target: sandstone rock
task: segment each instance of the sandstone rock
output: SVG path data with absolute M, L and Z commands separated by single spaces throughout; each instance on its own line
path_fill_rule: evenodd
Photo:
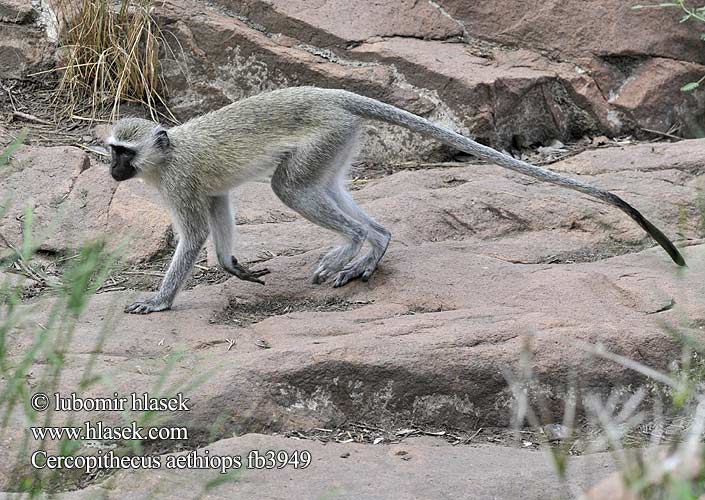
M 29 24 L 0 23 L 0 78 L 24 79 L 28 74 L 48 68 L 53 63 L 53 46 L 46 38 L 43 29 Z
M 231 0 L 218 0 L 219 3 L 261 25 L 266 26 L 268 31 L 275 33 L 284 33 L 304 42 L 323 48 L 342 47 L 374 37 L 395 37 L 427 39 L 445 39 L 462 36 L 463 29 L 433 4 L 408 0 L 397 1 L 393 0 L 369 1 L 352 3 L 338 0 L 328 0 L 314 6 L 304 0 L 291 1 L 279 0 L 250 0 L 242 2 L 235 2 Z
M 0 22 L 5 22 L 21 24 L 29 22 L 33 15 L 33 9 L 30 3 L 23 0 L 2 0 L 0 3 Z
M 684 137 L 702 137 L 702 129 L 692 126 L 701 119 L 702 93 L 686 94 L 679 91 L 682 85 L 699 79 L 705 72 L 705 64 L 699 30 L 696 23 L 681 23 L 682 11 L 677 8 L 632 10 L 633 3 L 610 0 L 586 3 L 579 0 L 547 2 L 535 9 L 527 9 L 525 2 L 506 0 L 498 3 L 466 2 L 455 0 L 442 0 L 439 4 L 452 18 L 463 25 L 472 36 L 513 46 L 537 50 L 563 61 L 575 61 L 583 74 L 589 75 L 610 105 L 609 120 L 613 123 L 604 130 L 633 131 L 634 125 L 666 131 L 673 125 L 680 125 Z M 597 95 L 588 100 L 592 106 L 602 106 Z
M 219 0 L 218 9 L 188 0 L 173 0 L 157 11 L 164 29 L 177 36 L 162 65 L 170 88 L 174 111 L 183 119 L 253 94 L 283 86 L 309 84 L 327 87 L 342 87 L 390 102 L 498 147 L 547 144 L 554 140 L 571 141 L 587 133 L 641 133 L 641 127 L 665 131 L 676 125 L 686 137 L 698 137 L 702 93 L 684 94 L 677 89 L 705 73 L 696 30 L 690 23 L 678 24 L 676 9 L 635 11 L 613 0 L 588 7 L 577 1 L 529 11 L 512 0 L 490 6 L 461 4 L 453 0 L 439 3 L 397 2 L 364 2 L 355 4 L 356 15 L 348 18 L 340 14 L 348 8 L 345 2 L 328 1 L 311 9 L 305 2 Z M 5 46 L 0 46 L 0 60 L 8 78 L 19 78 L 48 63 L 51 51 L 38 28 L 28 25 L 3 24 Z M 369 131 L 370 144 L 363 159 L 376 162 L 417 158 L 447 159 L 452 152 L 431 141 L 422 141 L 397 128 L 377 125 Z M 511 50 L 482 40 L 502 42 L 522 50 Z M 497 9 L 511 14 L 497 17 Z M 667 31 L 661 27 L 673 20 Z
M 194 405 L 189 413 L 166 415 L 169 424 L 187 426 L 194 435 L 222 438 L 236 433 L 273 432 L 331 426 L 361 420 L 383 426 L 471 427 L 508 424 L 512 400 L 505 376 L 519 369 L 520 356 L 526 345 L 533 354 L 537 388 L 545 414 L 560 419 L 570 372 L 576 372 L 582 392 L 604 395 L 616 386 L 636 386 L 647 381 L 621 365 L 594 357 L 578 347 L 582 343 L 602 344 L 614 352 L 662 370 L 680 356 L 680 347 L 664 325 L 700 337 L 705 311 L 699 285 L 705 278 L 705 247 L 696 202 L 702 140 L 671 144 L 599 149 L 553 166 L 607 188 L 629 190 L 622 194 L 673 236 L 677 228 L 691 241 L 682 249 L 690 267 L 680 271 L 625 215 L 574 193 L 524 179 L 499 168 L 485 165 L 399 173 L 369 182 L 354 194 L 364 208 L 390 228 L 395 238 L 379 270 L 368 283 L 354 283 L 340 290 L 311 284 L 308 277 L 320 255 L 330 246 L 333 237 L 282 207 L 265 182 L 241 185 L 233 196 L 240 222 L 236 254 L 245 261 L 265 258 L 270 271 L 266 287 L 233 279 L 219 285 L 201 286 L 182 292 L 171 312 L 144 316 L 124 315 L 119 311 L 140 292 L 114 292 L 97 295 L 76 328 L 61 381 L 61 392 L 78 387 L 84 366 L 107 322 L 111 327 L 94 369 L 110 378 L 110 391 L 130 393 L 136 386 L 148 391 L 162 378 L 165 355 L 181 353 L 164 384 L 177 387 L 203 373 L 206 380 L 187 392 Z M 114 237 L 143 223 L 145 215 L 125 208 L 124 217 L 113 228 Z M 16 333 L 8 344 L 10 360 L 20 356 L 33 337 L 31 329 Z M 118 422 L 119 414 L 72 414 L 72 418 Z M 103 396 L 107 388 L 98 383 L 83 390 L 85 396 Z M 145 206 L 143 197 L 125 195 L 124 207 Z M 632 157 L 636 164 L 613 160 Z M 55 414 L 57 426 L 67 415 Z
M 644 497 L 646 493 L 650 495 L 654 494 L 666 497 L 674 491 L 673 484 L 693 485 L 698 484 L 703 465 L 702 452 L 702 444 L 696 445 L 684 442 L 676 448 L 669 449 L 663 448 L 650 449 L 643 453 L 637 469 L 636 462 L 624 464 L 619 472 L 615 472 L 579 497 L 579 500 L 600 500 L 606 498 L 618 500 L 637 500 Z M 629 471 L 629 465 L 635 470 L 639 470 L 639 474 L 632 477 L 625 476 Z
M 345 88 L 401 106 L 461 132 L 475 135 L 482 141 L 501 148 L 570 141 L 591 133 L 623 134 L 640 132 L 643 127 L 665 131 L 676 125 L 684 136 L 697 137 L 701 93 L 685 94 L 677 89 L 705 71 L 700 56 L 691 55 L 697 29 L 662 30 L 662 23 L 670 21 L 674 11 L 638 12 L 606 0 L 596 9 L 573 1 L 551 10 L 532 9 L 506 2 L 510 16 L 496 16 L 498 6 L 465 6 L 451 0 L 446 3 L 356 2 L 356 15 L 346 19 L 344 2 L 328 1 L 313 8 L 302 2 L 219 0 L 216 10 L 185 0 L 172 0 L 162 12 L 162 23 L 176 35 L 185 52 L 176 49 L 174 60 L 164 62 L 176 112 L 183 118 L 259 92 L 290 85 L 313 85 Z M 370 146 L 362 158 L 376 163 L 422 157 L 446 158 L 453 153 L 394 128 L 376 125 L 369 130 Z M 629 21 L 629 30 L 639 30 L 641 49 L 633 50 L 634 36 L 623 33 L 621 24 L 600 22 L 603 17 Z M 581 11 L 586 18 L 564 15 L 558 21 L 556 12 Z M 483 40 L 509 43 L 516 51 Z M 644 36 L 642 21 L 655 30 Z M 231 40 L 222 51 L 222 39 Z
M 28 290 L 38 285 L 38 282 L 22 274 L 11 272 L 0 272 L 0 286 L 6 286 L 9 288 L 17 290 L 17 289 Z
M 21 246 L 26 209 L 31 208 L 33 212 L 32 236 L 41 243 L 40 250 L 62 253 L 77 248 L 85 242 L 110 234 L 111 249 L 117 249 L 120 244 L 127 244 L 122 255 L 129 262 L 144 261 L 169 249 L 171 233 L 169 216 L 156 191 L 137 181 L 118 185 L 109 175 L 106 166 L 98 162 L 91 162 L 87 154 L 78 148 L 61 147 L 22 146 L 9 166 L 9 174 L 0 181 L 0 192 L 11 201 L 9 209 L 0 222 L 0 231 L 13 246 Z
M 48 234 L 42 248 L 46 250 L 60 252 L 77 248 L 85 242 L 106 235 L 106 229 L 109 219 L 108 212 L 110 201 L 114 195 L 116 185 L 107 174 L 107 170 L 100 163 L 90 162 L 86 153 L 76 149 L 76 153 L 83 158 L 87 168 L 74 178 L 70 190 L 59 199 L 59 203 L 55 205 L 48 211 L 41 214 L 41 220 L 50 228 L 57 227 Z M 39 155 L 52 154 L 52 150 L 44 151 L 40 148 L 35 150 Z M 56 158 L 48 157 L 56 169 Z
M 0 191 L 4 194 L 3 198 L 9 198 L 10 206 L 2 219 L 0 229 L 8 240 L 16 246 L 21 246 L 26 209 L 30 208 L 33 212 L 32 237 L 36 240 L 56 237 L 56 219 L 60 216 L 58 208 L 69 195 L 80 174 L 88 169 L 90 164 L 88 156 L 79 149 L 70 147 L 55 147 L 51 148 L 28 146 L 22 146 L 16 153 L 13 161 L 6 167 L 10 172 L 0 180 Z M 62 164 L 57 163 L 57 158 L 61 159 Z
M 444 443 L 427 439 L 411 439 L 392 445 L 323 444 L 313 441 L 297 441 L 286 438 L 249 434 L 245 436 L 219 441 L 197 451 L 201 456 L 208 450 L 210 456 L 242 456 L 243 468 L 236 481 L 229 481 L 208 491 L 209 498 L 258 498 L 263 500 L 287 498 L 324 498 L 331 495 L 343 499 L 474 498 L 489 498 L 558 499 L 583 490 L 613 468 L 608 454 L 572 458 L 569 462 L 569 481 L 564 484 L 559 482 L 547 455 L 539 452 L 498 447 L 453 447 Z M 175 482 L 184 490 L 200 493 L 208 481 L 219 479 L 219 472 L 210 470 L 119 471 L 104 484 L 92 486 L 82 491 L 66 493 L 57 497 L 68 500 L 99 497 L 108 500 L 129 496 L 136 499 L 168 498 Z M 250 450 L 270 450 L 285 450 L 288 454 L 306 449 L 311 452 L 312 464 L 303 470 L 290 467 L 268 470 L 245 469 Z
M 444 123 L 444 109 L 437 110 L 432 98 L 427 97 L 407 86 L 394 84 L 397 77 L 394 68 L 377 64 L 361 64 L 336 60 L 336 56 L 292 46 L 289 41 L 270 36 L 247 26 L 244 22 L 214 11 L 208 11 L 208 16 L 202 16 L 202 5 L 180 0 L 168 3 L 158 11 L 162 25 L 176 36 L 183 50 L 177 50 L 163 64 L 172 99 L 170 103 L 174 112 L 181 118 L 187 118 L 261 92 L 292 85 L 315 85 L 323 87 L 343 88 L 386 101 Z M 440 146 L 437 142 L 421 141 L 404 129 L 380 126 L 368 134 L 369 147 L 364 157 L 379 162 L 390 158 L 409 157 L 441 158 L 438 153 Z M 225 47 L 221 46 L 223 38 L 232 41 Z
M 624 2 L 620 0 L 601 0 L 593 2 L 552 0 L 529 6 L 520 0 L 503 0 L 499 2 L 468 2 L 461 0 L 439 0 L 438 4 L 456 21 L 462 23 L 471 34 L 481 38 L 507 44 L 547 51 L 562 58 L 585 58 L 592 54 L 599 56 L 623 55 L 627 56 L 642 55 L 697 62 L 705 64 L 697 23 L 679 23 L 683 13 L 678 9 L 651 9 L 633 10 L 632 6 L 639 2 Z
M 106 227 L 109 233 L 113 235 L 113 242 L 126 245 L 123 257 L 130 262 L 143 261 L 162 253 L 169 248 L 172 235 L 170 216 L 161 199 L 155 189 L 141 182 L 127 182 L 119 184 L 110 203 Z
M 705 133 L 702 110 L 705 105 L 705 93 L 699 92 L 681 93 L 680 88 L 687 83 L 699 80 L 705 73 L 705 66 L 678 61 L 654 58 L 639 65 L 614 93 L 609 101 L 626 115 L 632 117 L 641 127 L 653 130 L 667 132 L 673 124 L 682 123 L 684 127 L 677 132 L 684 137 L 703 137 Z
M 639 500 L 641 496 L 629 490 L 625 483 L 624 479 L 619 473 L 615 473 L 592 488 L 584 495 L 580 496 L 580 500 L 601 500 L 607 498 L 618 500 Z
M 574 65 L 556 63 L 529 51 L 493 51 L 491 60 L 477 55 L 464 44 L 402 39 L 365 42 L 351 51 L 368 60 L 376 60 L 392 64 L 406 75 L 409 82 L 420 87 L 443 89 L 440 96 L 453 113 L 445 125 L 462 124 L 461 130 L 477 137 L 482 142 L 501 147 L 549 143 L 556 138 L 578 137 L 599 130 L 613 130 L 604 111 L 591 108 L 601 105 L 603 98 L 588 89 L 595 86 L 588 77 L 576 74 Z M 580 95 L 574 88 L 580 88 Z
M 565 140 L 595 130 L 615 131 L 607 117 L 604 100 L 590 80 L 577 74 L 573 65 L 555 63 L 530 52 L 492 53 L 493 60 L 479 56 L 469 46 L 408 38 L 369 39 L 353 50 L 333 52 L 328 49 L 293 42 L 286 36 L 274 36 L 215 11 L 204 11 L 186 1 L 180 0 L 166 5 L 161 22 L 176 34 L 185 52 L 176 51 L 177 59 L 166 62 L 167 78 L 175 98 L 172 103 L 176 112 L 186 117 L 256 93 L 288 85 L 313 85 L 344 88 L 381 99 L 427 117 L 445 126 L 478 136 L 484 141 L 502 147 L 517 142 L 523 144 L 548 143 L 557 138 Z M 368 134 L 368 147 L 363 153 L 364 160 L 377 162 L 402 159 L 446 155 L 435 141 L 422 140 L 397 127 L 374 124 Z M 233 48 L 215 50 L 223 38 L 233 40 Z M 186 23 L 184 13 L 191 13 Z M 178 17 L 173 10 L 178 4 Z

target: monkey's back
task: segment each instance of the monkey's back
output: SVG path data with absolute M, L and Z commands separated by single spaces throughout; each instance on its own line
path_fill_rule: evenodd
M 278 164 L 278 159 L 295 149 L 315 143 L 325 134 L 340 134 L 357 123 L 357 118 L 342 109 L 339 100 L 341 91 L 308 87 L 292 87 L 250 97 L 195 118 L 170 130 L 168 134 L 176 152 L 170 163 L 191 165 L 192 172 L 180 174 L 192 176 L 187 182 L 204 182 L 197 179 L 208 179 L 208 185 L 201 186 L 210 194 L 224 192 L 249 179 L 265 174 Z

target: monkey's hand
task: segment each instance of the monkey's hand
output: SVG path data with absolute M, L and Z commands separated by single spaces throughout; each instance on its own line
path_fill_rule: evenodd
M 226 267 L 225 270 L 242 280 L 258 283 L 264 285 L 264 281 L 257 278 L 261 277 L 271 272 L 266 268 L 257 270 L 250 270 L 238 263 L 237 259 L 233 255 L 231 258 L 231 266 Z
M 155 299 L 146 299 L 144 300 L 135 302 L 125 307 L 124 311 L 127 313 L 138 314 L 148 314 L 154 312 L 166 310 L 170 308 L 170 304 L 154 300 Z

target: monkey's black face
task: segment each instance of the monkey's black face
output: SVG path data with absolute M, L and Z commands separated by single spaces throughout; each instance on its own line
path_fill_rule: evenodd
M 136 155 L 135 151 L 124 146 L 112 145 L 111 148 L 111 167 L 110 172 L 113 178 L 117 181 L 123 181 L 134 177 L 137 173 L 137 169 L 131 164 Z

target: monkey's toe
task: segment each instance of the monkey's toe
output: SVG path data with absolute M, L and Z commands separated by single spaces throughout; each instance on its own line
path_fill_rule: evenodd
M 317 266 L 313 274 L 312 279 L 312 284 L 321 284 L 342 270 L 351 260 L 357 252 L 357 248 L 353 245 L 347 244 L 335 248 L 323 256 Z
M 322 284 L 334 273 L 329 270 L 325 268 L 319 268 L 314 273 L 312 279 L 312 284 Z
M 358 278 L 365 282 L 367 282 L 377 268 L 376 264 L 378 260 L 374 255 L 370 254 L 356 260 L 344 267 L 336 277 L 333 286 L 337 288 L 343 286 L 353 280 Z
M 312 284 L 321 284 L 325 282 L 329 278 L 337 272 L 342 266 L 336 266 L 336 268 L 332 268 L 327 265 L 323 262 L 321 262 L 316 269 L 312 277 Z
M 343 286 L 353 280 L 362 277 L 362 270 L 353 269 L 351 270 L 344 270 L 339 273 L 333 283 L 333 287 L 335 288 Z
M 321 284 L 327 281 L 331 277 L 342 271 L 341 270 L 341 266 L 337 266 L 333 268 L 323 266 L 319 266 L 317 270 L 314 273 L 312 279 L 312 284 Z
M 271 273 L 271 271 L 267 268 L 263 268 L 259 270 L 252 270 L 250 271 L 253 276 L 258 277 L 266 275 Z
M 374 268 L 370 269 L 365 263 L 363 258 L 363 261 L 359 261 L 355 263 L 352 263 L 344 268 L 336 277 L 333 283 L 333 287 L 335 288 L 343 286 L 355 279 L 362 279 L 362 281 L 368 281 L 369 278 L 374 271 Z
M 134 314 L 148 314 L 154 312 L 162 311 L 167 309 L 170 307 L 165 304 L 157 304 L 148 300 L 143 301 L 138 301 L 131 304 L 125 307 L 124 312 Z

